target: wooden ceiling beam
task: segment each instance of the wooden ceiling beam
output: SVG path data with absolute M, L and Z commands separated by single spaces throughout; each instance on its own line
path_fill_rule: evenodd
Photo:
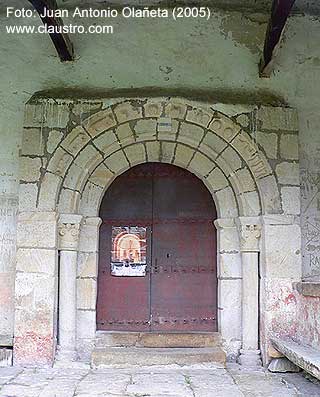
M 64 33 L 49 33 L 52 41 L 55 47 L 62 62 L 70 61 L 74 61 L 74 52 L 73 45 L 68 35 Z M 41 17 L 45 14 L 44 11 L 45 9 L 50 10 L 55 10 L 58 8 L 57 5 L 56 0 L 29 0 L 29 1 L 37 11 L 43 23 L 49 27 L 51 26 L 60 28 L 58 30 L 62 32 L 63 22 L 61 18 L 52 17 L 54 18 L 46 17 Z
M 280 45 L 281 40 L 284 29 L 291 10 L 295 1 L 296 0 L 273 0 L 271 15 L 267 29 L 266 34 L 264 46 L 263 57 L 260 62 L 260 77 L 270 77 L 272 71 L 274 58 L 277 51 Z

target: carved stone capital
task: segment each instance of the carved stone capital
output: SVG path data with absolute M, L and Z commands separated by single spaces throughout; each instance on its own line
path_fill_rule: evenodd
M 58 230 L 59 240 L 58 238 L 59 244 L 59 250 L 77 250 L 79 241 L 80 227 L 82 217 L 81 215 L 67 214 L 62 214 L 59 219 Z
M 241 218 L 240 216 L 238 224 L 240 235 L 240 248 L 242 252 L 260 252 L 259 243 L 261 235 L 261 226 L 259 220 L 255 218 Z

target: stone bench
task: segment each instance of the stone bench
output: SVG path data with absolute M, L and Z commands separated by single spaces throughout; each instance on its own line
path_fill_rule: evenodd
M 271 341 L 275 349 L 281 353 L 297 366 L 301 368 L 313 376 L 320 380 L 320 350 L 315 349 L 309 346 L 299 344 L 291 340 L 285 340 L 277 338 L 272 338 Z

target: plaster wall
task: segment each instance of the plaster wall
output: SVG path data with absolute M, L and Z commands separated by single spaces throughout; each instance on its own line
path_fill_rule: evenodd
M 304 278 L 319 279 L 320 226 L 319 207 L 319 165 L 318 160 L 320 147 L 319 128 L 320 82 L 318 78 L 320 70 L 318 47 L 320 31 L 319 20 L 310 16 L 294 16 L 290 18 L 273 76 L 269 79 L 259 79 L 257 67 L 262 49 L 268 14 L 243 14 L 236 12 L 214 12 L 210 21 L 185 20 L 180 22 L 169 20 L 117 20 L 115 35 L 106 37 L 102 35 L 91 36 L 72 35 L 77 57 L 76 63 L 61 64 L 48 37 L 0 34 L 1 63 L 0 100 L 0 132 L 1 136 L 0 155 L 0 217 L 0 278 L 1 286 L 0 335 L 13 335 L 13 302 L 15 247 L 15 232 L 19 174 L 18 165 L 18 156 L 21 145 L 24 105 L 36 91 L 53 90 L 74 95 L 87 97 L 101 95 L 119 89 L 146 89 L 157 94 L 165 91 L 200 98 L 210 97 L 212 102 L 230 102 L 221 111 L 234 115 L 233 103 L 252 103 L 251 112 L 256 104 L 276 104 L 284 102 L 298 110 L 300 135 L 302 188 L 303 266 Z M 268 148 L 268 141 L 276 138 L 271 134 L 265 137 L 265 151 L 274 149 Z M 260 134 L 259 125 L 252 125 L 252 134 Z M 0 21 L 1 26 L 8 22 L 2 15 Z M 313 240 L 311 248 L 309 242 L 310 232 Z M 292 165 L 298 159 L 293 154 Z M 283 150 L 279 141 L 278 151 Z M 95 20 L 97 24 L 106 22 Z M 315 325 L 310 319 L 310 327 Z M 270 156 L 279 155 L 270 152 Z

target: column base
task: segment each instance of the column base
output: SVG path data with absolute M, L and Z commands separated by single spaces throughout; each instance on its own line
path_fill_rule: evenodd
M 260 354 L 260 350 L 247 350 L 241 349 L 240 351 L 240 355 L 238 360 L 240 365 L 241 365 L 247 368 L 258 369 L 260 369 L 262 365 L 261 357 Z
M 77 360 L 77 352 L 74 350 L 70 350 L 63 348 L 60 346 L 58 346 L 57 349 L 55 360 L 61 362 L 73 362 Z

